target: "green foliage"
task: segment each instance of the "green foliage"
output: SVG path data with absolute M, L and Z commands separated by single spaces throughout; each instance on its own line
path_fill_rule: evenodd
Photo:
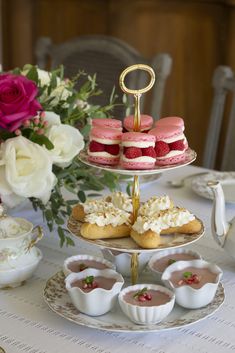
M 62 123 L 75 126 L 80 130 L 86 140 L 90 129 L 89 120 L 94 117 L 101 118 L 112 116 L 113 109 L 116 105 L 117 96 L 114 87 L 111 93 L 108 106 L 91 105 L 89 101 L 91 97 L 102 94 L 102 92 L 97 86 L 96 79 L 96 75 L 91 76 L 81 71 L 72 80 L 64 80 L 64 68 L 62 66 L 55 70 L 48 73 L 44 72 L 44 78 L 46 77 L 48 82 L 44 84 L 40 78 L 40 73 L 37 67 L 30 65 L 25 65 L 23 70 L 17 69 L 14 72 L 18 74 L 23 73 L 37 84 L 39 91 L 38 99 L 45 111 L 52 111 L 59 115 Z M 85 202 L 86 197 L 96 197 L 100 196 L 103 189 L 108 188 L 112 191 L 118 188 L 120 180 L 127 177 L 90 167 L 80 162 L 77 157 L 73 161 L 67 168 L 63 168 L 53 165 L 53 172 L 57 178 L 57 183 L 51 193 L 50 201 L 45 205 L 37 198 L 30 198 L 35 211 L 41 210 L 44 218 L 50 231 L 56 230 L 60 239 L 60 246 L 64 245 L 69 246 L 74 244 L 66 227 L 67 220 L 71 213 L 73 205 L 79 202 Z M 53 145 L 45 135 L 39 135 L 35 133 L 29 127 L 22 130 L 23 135 L 38 144 L 43 145 L 49 150 L 53 148 Z M 70 195 L 68 200 L 64 198 L 62 191 L 67 190 Z M 130 108 L 125 97 L 123 99 L 123 105 L 128 109 Z M 129 184 L 127 190 L 130 192 Z M 84 84 L 84 78 L 86 78 L 86 82 Z

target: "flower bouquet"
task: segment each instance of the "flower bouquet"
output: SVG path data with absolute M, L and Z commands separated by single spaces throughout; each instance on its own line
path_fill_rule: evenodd
M 77 76 L 70 80 L 64 79 L 63 67 L 50 72 L 39 69 L 35 66 L 27 65 L 22 69 L 16 69 L 11 72 L 0 74 L 0 196 L 3 203 L 8 207 L 13 207 L 28 198 L 36 211 L 40 208 L 51 232 L 56 226 L 60 240 L 60 244 L 74 245 L 64 224 L 66 219 L 71 213 L 71 207 L 80 200 L 84 203 L 86 196 L 94 196 L 105 187 L 115 188 L 120 177 L 116 174 L 105 172 L 100 172 L 94 175 L 94 171 L 80 162 L 76 157 L 80 150 L 84 148 L 84 138 L 88 135 L 90 126 L 89 121 L 92 117 L 108 117 L 115 103 L 115 92 L 111 93 L 109 105 L 103 107 L 88 104 L 89 98 L 102 93 L 96 86 L 96 77 L 91 77 L 83 72 L 79 72 Z M 63 195 L 63 188 L 76 195 L 74 199 L 66 200 Z M 82 82 L 79 89 L 75 89 L 81 80 Z M 88 192 L 95 190 L 96 194 Z M 86 79 L 84 84 L 84 75 Z

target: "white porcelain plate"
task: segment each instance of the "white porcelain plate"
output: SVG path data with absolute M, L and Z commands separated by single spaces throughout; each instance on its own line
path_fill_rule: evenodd
M 205 307 L 193 310 L 185 309 L 175 304 L 173 311 L 160 323 L 147 325 L 138 325 L 130 321 L 122 312 L 117 302 L 116 306 L 112 311 L 104 315 L 96 317 L 88 316 L 79 312 L 73 305 L 65 288 L 64 281 L 64 275 L 62 271 L 57 273 L 48 280 L 44 292 L 44 300 L 54 312 L 66 319 L 75 323 L 75 324 L 107 331 L 132 332 L 138 333 L 165 330 L 183 327 L 199 321 L 214 313 L 221 305 L 225 299 L 224 290 L 222 284 L 220 283 L 216 293 L 215 297 L 211 303 Z
M 173 164 L 164 166 L 155 166 L 155 168 L 146 170 L 131 170 L 123 169 L 120 165 L 114 166 L 108 166 L 94 163 L 89 161 L 87 152 L 84 150 L 79 153 L 78 157 L 84 164 L 100 169 L 120 174 L 133 176 L 134 175 L 139 175 L 139 176 L 156 174 L 164 172 L 164 171 L 173 169 L 188 165 L 192 163 L 196 158 L 196 152 L 189 148 L 185 151 L 186 156 L 183 162 L 177 164 Z
M 235 172 L 211 172 L 207 174 L 206 174 L 196 177 L 191 180 L 191 186 L 194 192 L 203 197 L 209 199 L 213 199 L 213 194 L 211 190 L 207 185 L 207 182 L 212 180 L 216 180 L 220 182 L 224 192 L 225 200 L 226 202 L 231 203 L 235 203 Z
M 158 246 L 158 248 L 150 249 L 144 249 L 138 246 L 131 237 L 123 238 L 116 238 L 102 239 L 92 240 L 81 237 L 80 231 L 81 223 L 77 221 L 71 216 L 68 221 L 67 226 L 72 235 L 86 242 L 101 248 L 106 248 L 114 250 L 132 253 L 146 252 L 150 253 L 151 252 L 155 252 L 161 250 L 172 248 L 182 247 L 183 246 L 188 245 L 198 240 L 203 236 L 204 232 L 204 228 L 203 224 L 201 220 L 198 220 L 202 223 L 201 232 L 197 233 L 189 235 L 190 234 L 181 234 L 161 235 L 161 242 Z

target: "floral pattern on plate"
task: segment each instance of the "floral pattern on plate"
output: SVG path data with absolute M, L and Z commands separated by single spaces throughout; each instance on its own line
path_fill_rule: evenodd
M 96 317 L 88 316 L 79 312 L 73 305 L 65 288 L 64 282 L 65 276 L 61 270 L 49 279 L 44 290 L 44 300 L 54 312 L 68 320 L 80 325 L 107 331 L 134 332 L 158 331 L 182 327 L 199 321 L 214 313 L 222 304 L 225 298 L 224 291 L 222 284 L 220 283 L 214 299 L 210 304 L 203 308 L 190 310 L 189 309 L 185 309 L 176 305 L 170 314 L 161 322 L 157 324 L 141 325 L 133 323 L 122 313 L 120 307 L 117 305 L 110 313 Z

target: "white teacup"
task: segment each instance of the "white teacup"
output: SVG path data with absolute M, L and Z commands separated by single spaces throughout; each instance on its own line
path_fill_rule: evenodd
M 34 227 L 32 223 L 22 218 L 13 218 L 6 215 L 0 217 L 0 263 L 7 262 L 10 260 L 16 259 L 21 256 L 27 253 L 43 236 L 43 232 L 41 227 L 39 226 Z

